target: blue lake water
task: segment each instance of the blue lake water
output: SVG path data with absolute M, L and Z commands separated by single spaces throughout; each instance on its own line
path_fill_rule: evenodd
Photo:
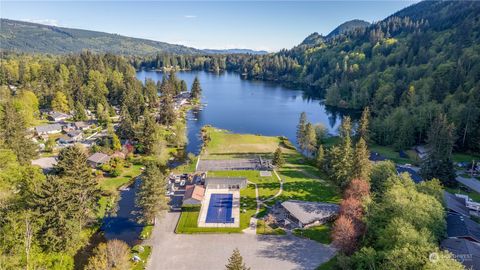
M 188 137 L 187 152 L 198 153 L 202 143 L 199 136 L 201 128 L 206 124 L 238 133 L 246 133 L 276 136 L 285 136 L 296 144 L 296 127 L 301 112 L 306 112 L 308 120 L 313 123 L 321 123 L 332 133 L 336 133 L 341 119 L 341 113 L 326 109 L 319 99 L 310 98 L 304 95 L 303 89 L 290 89 L 278 84 L 266 82 L 243 80 L 237 73 L 225 73 L 217 74 L 200 71 L 198 72 L 178 72 L 177 76 L 186 81 L 190 89 L 195 76 L 199 77 L 202 89 L 202 102 L 207 105 L 201 110 L 191 110 L 187 116 L 187 127 Z M 135 193 L 140 180 L 136 180 L 129 190 L 121 191 L 116 215 L 105 218 L 102 228 L 106 239 L 119 239 L 133 245 L 139 242 L 138 237 L 142 229 L 142 225 L 136 222 Z M 141 71 L 136 74 L 138 79 L 143 81 L 147 78 L 157 81 L 162 79 L 164 73 L 152 71 Z
M 202 103 L 208 105 L 201 110 L 189 111 L 187 126 L 189 142 L 187 146 L 187 152 L 198 153 L 202 143 L 198 136 L 201 129 L 204 125 L 210 125 L 237 133 L 246 133 L 275 136 L 285 136 L 296 144 L 296 127 L 301 112 L 306 112 L 308 120 L 313 123 L 322 123 L 332 133 L 336 133 L 342 116 L 337 112 L 327 110 L 320 100 L 307 97 L 301 89 L 290 89 L 278 84 L 268 82 L 244 80 L 236 73 L 222 73 L 218 74 L 200 71 L 196 72 L 178 72 L 177 76 L 186 81 L 189 89 L 196 75 L 199 79 L 202 89 Z M 143 82 L 147 78 L 157 81 L 161 80 L 165 73 L 154 71 L 138 71 L 137 78 Z

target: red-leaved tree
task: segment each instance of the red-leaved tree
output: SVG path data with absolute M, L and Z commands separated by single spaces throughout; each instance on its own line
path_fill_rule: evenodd
M 356 199 L 361 201 L 362 200 L 370 194 L 370 184 L 366 181 L 362 179 L 358 178 L 351 180 L 344 192 L 344 199 L 346 199 L 352 197 Z
M 348 255 L 352 254 L 355 250 L 356 246 L 357 231 L 356 233 L 355 227 L 351 219 L 341 214 L 337 219 L 334 227 L 332 233 L 332 244 L 343 252 Z

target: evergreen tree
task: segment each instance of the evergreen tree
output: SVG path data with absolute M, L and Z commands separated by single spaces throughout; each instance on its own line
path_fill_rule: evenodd
M 47 251 L 53 251 L 57 252 L 62 251 L 71 250 L 80 244 L 81 234 L 82 227 L 77 218 L 80 214 L 79 211 L 85 211 L 76 205 L 76 199 L 73 194 L 67 179 L 55 176 L 50 176 L 43 184 L 39 192 L 34 195 L 31 199 L 30 204 L 38 213 L 38 217 L 45 220 L 39 234 L 40 241 L 43 247 Z
M 176 115 L 174 107 L 174 102 L 172 96 L 169 94 L 165 94 L 161 96 L 161 101 L 159 111 L 159 122 L 164 125 L 170 126 L 174 123 L 176 119 Z
M 369 107 L 365 107 L 362 113 L 362 114 L 359 125 L 358 124 L 357 135 L 358 137 L 363 139 L 366 143 L 369 141 L 369 123 L 370 111 Z
M 135 133 L 135 129 L 131 115 L 129 113 L 128 109 L 124 106 L 121 111 L 121 121 L 119 127 L 119 133 L 121 137 L 121 138 L 128 139 L 135 139 L 136 134 Z
M 198 77 L 196 76 L 192 85 L 191 90 L 191 94 L 193 99 L 199 99 L 201 95 L 202 90 L 200 84 Z
M 116 134 L 114 132 L 112 135 L 112 144 L 113 150 L 118 151 L 122 149 L 122 146 L 120 140 Z
M 240 253 L 238 249 L 239 248 L 236 248 L 228 260 L 228 264 L 226 266 L 226 270 L 250 270 L 250 268 L 246 266 L 244 262 L 243 263 L 243 258 Z
M 278 147 L 274 153 L 274 158 L 273 156 L 272 164 L 276 166 L 278 168 L 282 167 L 284 165 L 285 161 L 283 157 L 282 151 L 280 147 Z
M 306 150 L 308 154 L 313 154 L 315 151 L 317 147 L 317 139 L 315 130 L 312 124 L 311 123 L 307 123 L 305 131 L 305 142 Z
M 454 124 L 449 122 L 445 114 L 440 114 L 433 122 L 428 133 L 427 144 L 427 148 L 428 150 L 427 155 L 421 165 L 421 173 L 424 178 L 429 179 L 436 178 L 440 180 L 445 186 L 454 187 L 457 185 L 456 176 L 452 159 L 452 152 L 455 139 L 454 133 L 455 129 Z
M 188 91 L 188 87 L 186 82 L 183 80 L 181 80 L 181 87 L 180 85 L 181 92 L 186 92 Z
M 75 107 L 74 112 L 74 120 L 78 121 L 82 121 L 87 120 L 87 117 L 84 106 L 83 105 L 81 102 L 77 101 L 74 106 Z
M 317 150 L 316 157 L 316 164 L 317 168 L 321 171 L 323 171 L 325 167 L 325 154 L 323 145 L 320 144 Z
M 341 141 L 340 145 L 331 148 L 329 154 L 329 159 L 330 163 L 329 166 L 330 174 L 333 180 L 341 187 L 345 187 L 353 177 L 353 173 L 354 157 L 351 139 L 351 121 L 349 116 L 343 118 L 339 133 L 341 138 Z
M 306 130 L 307 120 L 306 113 L 304 112 L 302 112 L 300 116 L 299 122 L 297 126 L 296 136 L 297 142 L 301 150 L 304 151 L 306 148 Z
M 23 117 L 20 112 L 16 109 L 11 101 L 7 101 L 2 105 L 0 105 L 0 135 L 3 140 L 4 147 L 10 149 L 14 152 L 17 157 L 18 161 L 22 164 L 29 164 L 31 159 L 36 155 L 36 151 L 35 146 L 31 140 L 27 139 L 27 128 Z
M 143 145 L 144 151 L 145 153 L 149 154 L 151 153 L 155 143 L 156 143 L 156 134 L 157 124 L 155 121 L 154 117 L 147 112 L 144 116 L 144 121 L 143 125 L 142 134 L 139 138 L 140 143 Z
M 167 180 L 163 172 L 164 168 L 158 162 L 152 162 L 148 164 L 142 177 L 140 186 L 136 195 L 136 204 L 139 209 L 141 214 L 139 220 L 145 223 L 152 223 L 158 213 L 162 210 L 167 208 L 167 204 L 166 197 L 164 196 L 166 188 Z
M 368 181 L 371 170 L 371 163 L 369 159 L 370 154 L 368 150 L 367 145 L 363 137 L 360 137 L 360 138 L 356 145 L 354 159 L 353 169 L 353 173 L 355 178 L 360 178 L 366 181 Z
M 83 151 L 77 146 L 68 146 L 70 147 L 63 148 L 59 154 L 58 158 L 58 162 L 55 166 L 55 170 L 59 176 L 65 179 L 64 182 L 69 188 L 70 192 L 73 197 L 72 207 L 78 208 L 78 219 L 82 225 L 90 218 L 92 218 L 94 213 L 95 208 L 100 192 L 97 181 L 92 175 L 91 170 L 87 162 L 87 157 Z

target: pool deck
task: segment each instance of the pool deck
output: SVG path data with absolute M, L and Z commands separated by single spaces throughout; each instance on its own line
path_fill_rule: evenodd
M 200 211 L 198 222 L 198 227 L 211 227 L 222 228 L 231 227 L 238 228 L 240 225 L 240 193 L 238 190 L 220 189 L 206 189 L 204 197 Z M 232 216 L 234 219 L 234 223 L 206 223 L 206 219 L 209 206 L 210 202 L 211 194 L 233 194 L 232 211 Z

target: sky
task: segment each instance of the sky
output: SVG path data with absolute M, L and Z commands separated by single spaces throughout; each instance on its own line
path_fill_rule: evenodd
M 154 1 L 10 1 L 0 0 L 0 17 L 4 18 L 34 22 L 72 28 L 76 28 L 99 31 L 184 45 L 201 49 L 220 49 L 247 48 L 256 50 L 277 51 L 283 48 L 290 48 L 300 43 L 305 37 L 314 32 L 327 34 L 343 22 L 354 19 L 360 19 L 370 22 L 379 21 L 395 12 L 416 2 L 408 0 L 398 1 L 391 0 L 375 1 L 308 1 L 304 2 L 272 1 L 248 1 L 238 2 L 232 1 L 192 2 L 180 1 L 174 2 Z

